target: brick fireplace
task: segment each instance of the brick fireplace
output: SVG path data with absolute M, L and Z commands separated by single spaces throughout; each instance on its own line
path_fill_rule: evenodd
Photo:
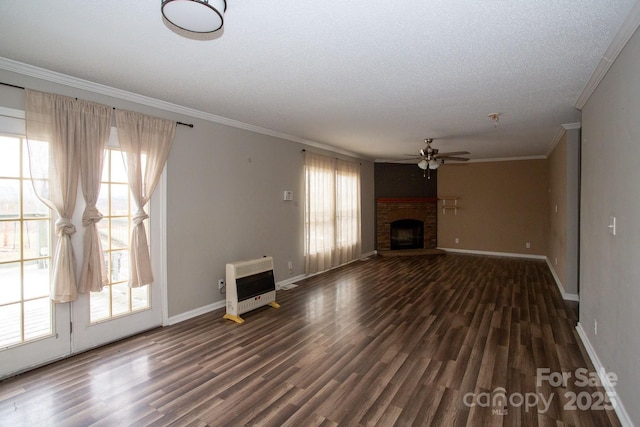
M 432 249 L 437 247 L 437 198 L 378 198 L 376 204 L 377 250 L 382 251 L 391 250 L 391 223 L 402 220 L 415 220 L 423 222 L 423 240 L 424 248 Z

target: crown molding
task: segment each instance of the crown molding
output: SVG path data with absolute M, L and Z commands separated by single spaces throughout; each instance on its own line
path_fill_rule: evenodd
M 566 130 L 572 130 L 579 129 L 582 127 L 582 123 L 580 122 L 576 122 L 572 123 L 569 123 L 560 125 Z
M 622 50 L 636 31 L 640 25 L 640 1 L 636 1 L 620 28 L 614 37 L 609 47 L 605 52 L 574 106 L 581 111 L 619 55 Z
M 0 57 L 0 69 L 62 85 L 95 93 L 155 108 L 166 111 L 225 125 L 244 130 L 277 138 L 291 141 L 347 156 L 367 160 L 361 155 L 321 143 L 265 128 L 257 126 L 168 102 L 78 78 L 2 57 Z
M 581 129 L 582 125 L 581 122 L 575 122 L 573 123 L 562 124 L 560 129 L 556 133 L 552 141 L 552 143 L 545 156 L 547 158 L 550 156 L 564 135 L 568 130 L 574 130 Z
M 481 159 L 470 159 L 468 163 L 474 163 L 495 162 L 513 161 L 534 160 L 543 160 L 547 158 L 546 156 L 542 155 L 536 155 L 532 156 L 510 157 L 489 158 Z

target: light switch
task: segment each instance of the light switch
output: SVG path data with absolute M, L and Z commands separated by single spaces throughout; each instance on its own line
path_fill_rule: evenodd
M 616 234 L 616 217 L 614 216 L 610 216 L 609 219 L 609 224 L 608 226 L 610 235 L 615 236 Z
M 284 195 L 283 197 L 285 201 L 292 201 L 293 199 L 293 192 L 291 191 L 284 191 Z

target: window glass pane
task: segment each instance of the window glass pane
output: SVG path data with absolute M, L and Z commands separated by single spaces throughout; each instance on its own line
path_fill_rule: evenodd
M 31 180 L 23 180 L 23 217 L 28 218 L 48 218 L 50 215 L 50 209 L 40 200 L 36 197 Z
M 46 297 L 30 301 L 25 301 L 24 306 L 24 336 L 25 340 L 38 338 L 52 333 L 51 306 L 50 298 Z
M 146 286 L 131 289 L 132 307 L 133 310 L 137 310 L 149 308 L 149 295 L 148 297 L 149 285 L 144 285 Z
M 111 301 L 110 290 L 110 286 L 105 286 L 101 292 L 90 292 L 90 318 L 91 322 L 95 322 L 107 319 L 111 317 L 110 309 Z
M 128 281 L 129 275 L 129 269 L 128 265 L 129 259 L 127 250 L 122 250 L 118 251 L 111 252 L 111 282 L 114 283 L 124 281 Z
M 49 227 L 50 223 L 49 220 L 32 220 L 28 221 L 23 221 L 23 225 L 24 229 L 23 234 L 23 242 L 24 248 L 23 259 L 31 259 L 50 255 L 49 254 Z
M 111 177 L 110 181 L 120 183 L 127 183 L 128 179 L 125 166 L 123 159 L 124 155 L 117 151 L 112 151 L 111 162 Z
M 126 284 L 122 283 L 120 284 L 112 285 L 112 296 L 113 300 L 112 307 L 112 314 L 115 316 L 122 314 L 128 313 L 130 310 L 130 288 Z
M 20 179 L 0 179 L 0 219 L 19 218 L 20 212 Z
M 49 143 L 45 141 L 30 140 L 29 145 L 24 139 L 23 150 L 23 176 L 39 180 L 47 180 L 49 176 L 48 170 L 49 162 Z M 34 161 L 29 161 L 31 156 Z
M 0 280 L 0 304 L 5 304 L 15 302 L 19 302 L 21 298 L 21 263 L 15 262 L 16 263 L 0 264 L 0 276 L 3 280 Z
M 110 216 L 129 216 L 129 188 L 127 184 L 111 184 L 111 211 Z
M 15 344 L 20 343 L 22 340 L 21 336 L 22 328 L 21 304 L 18 303 L 4 306 L 0 306 L 0 319 L 2 319 L 3 326 L 0 330 L 0 347 L 4 347 Z
M 0 221 L 0 261 L 6 261 L 19 260 L 21 253 L 21 226 L 20 221 Z
M 0 177 L 12 177 L 16 178 L 20 176 L 20 139 L 6 136 L 0 136 L 0 152 L 3 154 L 0 157 Z
M 24 262 L 24 299 L 31 299 L 49 296 L 50 280 L 49 259 L 39 259 L 41 260 L 28 261 Z
M 130 221 L 128 217 L 126 218 L 111 218 L 111 249 L 121 249 L 128 248 L 130 239 L 129 226 Z

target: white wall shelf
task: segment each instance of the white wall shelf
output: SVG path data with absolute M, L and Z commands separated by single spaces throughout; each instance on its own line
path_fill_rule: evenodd
M 456 214 L 457 216 L 457 211 L 460 207 L 458 206 L 458 202 L 459 198 L 454 196 L 449 196 L 447 197 L 440 197 L 439 199 L 441 202 L 441 208 L 444 216 L 445 213 L 446 215 L 447 210 L 453 210 L 455 216 Z

